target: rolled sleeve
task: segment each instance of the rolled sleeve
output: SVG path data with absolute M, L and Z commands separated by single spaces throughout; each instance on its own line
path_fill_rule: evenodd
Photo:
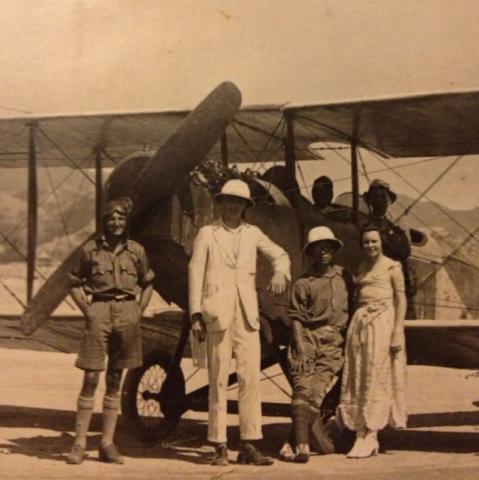
M 88 269 L 87 254 L 83 248 L 74 266 L 70 271 L 68 277 L 71 288 L 76 288 L 85 286 L 88 273 Z
M 308 290 L 305 283 L 302 281 L 297 281 L 293 286 L 292 290 L 288 315 L 291 320 L 297 320 L 303 323 L 304 322 L 309 320 L 310 314 L 308 306 Z

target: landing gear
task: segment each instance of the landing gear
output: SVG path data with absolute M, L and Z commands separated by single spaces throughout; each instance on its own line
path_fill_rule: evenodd
M 164 352 L 156 351 L 145 357 L 143 366 L 127 371 L 122 390 L 122 402 L 121 402 L 123 418 L 129 429 L 143 442 L 150 442 L 163 439 L 176 427 L 185 409 L 185 380 L 180 367 L 174 369 L 166 376 L 171 363 L 171 356 Z

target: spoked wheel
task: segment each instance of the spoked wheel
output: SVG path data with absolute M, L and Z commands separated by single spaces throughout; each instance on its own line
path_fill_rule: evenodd
M 167 372 L 171 361 L 171 356 L 165 352 L 157 351 L 147 356 L 144 360 L 143 366 L 128 370 L 122 387 L 122 414 L 127 426 L 141 441 L 148 442 L 164 439 L 177 425 L 185 408 L 185 383 L 183 374 L 180 368 L 173 371 L 167 376 Z

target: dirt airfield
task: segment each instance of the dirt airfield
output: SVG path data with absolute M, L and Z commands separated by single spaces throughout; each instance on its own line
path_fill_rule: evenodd
M 262 479 L 327 479 L 332 478 L 371 479 L 477 479 L 479 469 L 479 378 L 475 372 L 426 367 L 408 367 L 408 403 L 410 414 L 409 428 L 401 432 L 387 432 L 382 440 L 386 451 L 377 457 L 360 460 L 347 460 L 343 455 L 313 456 L 307 465 L 286 464 L 277 460 L 272 467 L 241 466 L 235 463 L 238 446 L 237 418 L 232 414 L 230 418 L 230 467 L 213 467 L 208 464 L 213 449 L 204 443 L 206 432 L 206 414 L 187 412 L 167 443 L 144 446 L 120 424 L 116 438 L 127 463 L 122 466 L 103 464 L 97 461 L 97 447 L 101 432 L 100 397 L 98 393 L 88 446 L 88 457 L 81 466 L 66 465 L 64 459 L 73 441 L 74 410 L 82 373 L 73 367 L 75 355 L 4 348 L 0 348 L 1 373 L 0 380 L 0 479 L 118 479 L 250 479 L 260 475 Z M 263 449 L 275 457 L 288 430 L 289 418 L 265 417 Z M 287 401 L 287 397 L 265 380 L 263 397 L 268 400 Z

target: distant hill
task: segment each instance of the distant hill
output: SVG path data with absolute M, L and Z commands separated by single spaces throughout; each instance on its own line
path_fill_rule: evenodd
M 433 237 L 441 244 L 445 255 L 449 254 L 467 238 L 479 225 L 479 207 L 472 208 L 471 210 L 453 210 L 441 205 L 437 205 L 427 201 L 419 201 L 403 219 L 410 226 L 419 230 L 430 230 Z M 479 267 L 479 242 L 474 239 L 470 239 L 465 245 L 457 250 L 458 254 L 465 260 Z M 404 195 L 399 195 L 396 204 L 393 205 L 392 212 L 393 217 L 395 218 L 404 211 L 404 208 L 409 206 L 413 203 L 414 199 Z M 479 232 L 476 232 L 475 237 L 479 237 Z
M 91 188 L 81 190 L 67 184 L 55 194 L 40 193 L 38 211 L 38 251 L 44 253 L 49 250 L 54 260 L 62 259 L 69 250 L 68 237 L 73 247 L 94 229 L 94 195 Z M 24 260 L 19 252 L 26 253 L 27 202 L 23 191 L 10 193 L 0 191 L 0 203 L 2 211 L 0 218 L 0 231 L 3 235 L 0 244 L 0 261 L 4 262 Z M 8 242 L 3 236 L 8 236 Z
M 433 203 L 426 201 L 419 201 L 413 208 L 410 214 L 407 215 L 409 221 L 417 223 L 417 227 L 427 225 L 434 228 L 447 228 L 451 233 L 460 235 L 465 233 L 464 229 L 455 224 L 453 220 L 447 218 L 447 215 L 453 218 L 459 224 L 464 226 L 469 232 L 478 226 L 479 212 L 479 206 L 468 210 L 453 210 L 439 203 L 437 208 Z M 398 195 L 398 199 L 397 204 L 394 204 L 392 211 L 394 216 L 404 211 L 404 207 L 408 207 L 413 203 L 414 199 L 404 195 Z
M 39 242 L 38 255 L 46 262 L 49 257 L 54 261 L 58 261 L 65 257 L 71 249 L 83 241 L 94 229 L 94 189 L 87 179 L 77 172 L 71 175 L 71 169 L 60 169 L 62 174 L 56 173 L 56 177 L 52 179 L 54 184 L 62 183 L 60 189 L 54 195 L 50 191 L 40 191 L 38 235 Z M 441 242 L 444 247 L 444 255 L 452 250 L 451 246 L 459 245 L 467 235 L 466 231 L 446 216 L 450 217 L 470 232 L 478 226 L 479 207 L 468 210 L 452 210 L 440 204 L 443 213 L 431 203 L 426 201 L 419 201 L 404 219 L 408 225 L 421 230 L 430 230 L 431 234 Z M 14 176 L 8 181 L 3 176 L 0 182 L 0 203 L 2 210 L 0 217 L 0 233 L 9 234 L 9 239 L 21 253 L 26 251 L 26 218 L 27 214 L 26 197 L 26 184 L 12 184 Z M 0 262 L 18 261 L 23 259 L 7 241 L 0 242 Z M 472 239 L 462 251 L 462 256 L 479 266 L 479 243 Z M 399 195 L 398 200 L 392 207 L 393 218 L 403 212 L 404 208 L 412 204 L 414 199 L 404 195 Z M 49 178 L 42 178 L 43 185 L 49 185 Z M 64 226 L 69 233 L 67 237 Z M 61 206 L 62 214 L 60 214 L 59 205 Z

